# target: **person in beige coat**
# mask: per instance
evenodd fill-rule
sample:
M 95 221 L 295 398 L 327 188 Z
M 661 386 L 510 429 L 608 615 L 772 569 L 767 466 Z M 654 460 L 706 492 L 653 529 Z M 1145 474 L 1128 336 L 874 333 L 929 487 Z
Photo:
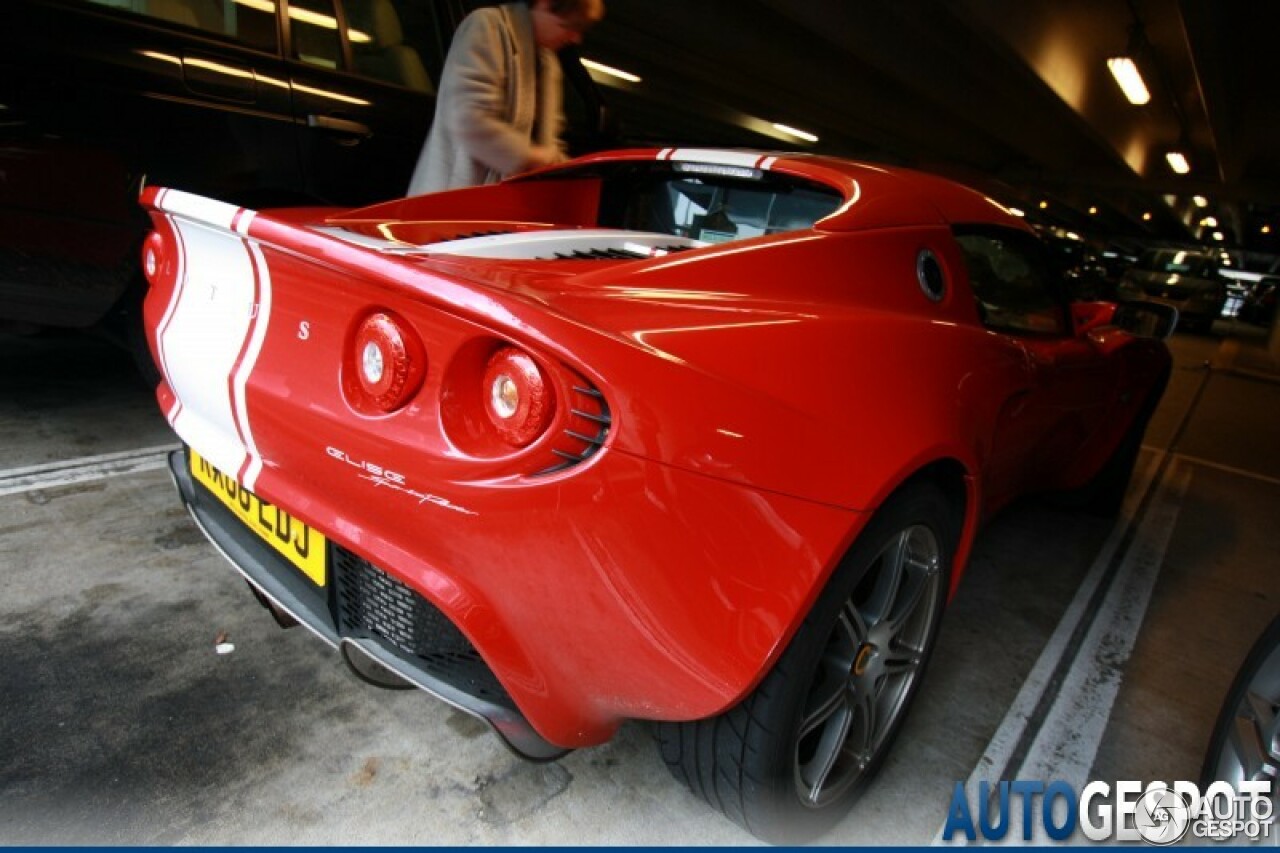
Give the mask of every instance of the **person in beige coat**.
M 561 69 L 555 51 L 581 41 L 584 32 L 604 15 L 604 0 L 531 0 L 477 9 L 462 21 L 450 47 L 438 91 L 434 121 L 410 182 L 409 195 L 495 182 L 507 176 L 567 159 L 560 136 L 564 123 Z

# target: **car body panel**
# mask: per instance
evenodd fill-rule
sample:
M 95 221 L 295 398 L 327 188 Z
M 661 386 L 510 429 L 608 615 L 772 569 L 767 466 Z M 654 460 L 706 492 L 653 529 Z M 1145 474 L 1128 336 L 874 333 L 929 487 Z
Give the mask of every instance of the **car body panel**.
M 413 589 L 463 630 L 538 734 L 563 748 L 600 742 L 625 718 L 698 719 L 732 707 L 764 676 L 868 518 L 903 483 L 943 465 L 959 479 L 957 584 L 978 522 L 1021 493 L 1082 486 L 1115 450 L 1169 360 L 1163 346 L 1105 326 L 1058 337 L 1013 336 L 983 327 L 950 222 L 976 222 L 1022 232 L 1024 226 L 978 195 L 928 176 L 819 158 L 696 151 L 639 151 L 600 155 L 494 186 L 437 194 L 356 210 L 249 211 L 169 190 L 148 189 L 155 271 L 145 310 L 153 349 L 165 375 L 157 397 L 180 438 L 223 472 Z M 832 212 L 812 225 L 713 246 L 695 239 L 599 229 L 600 202 L 616 172 L 681 161 L 754 169 L 770 182 L 799 180 L 839 194 Z M 607 401 L 608 434 L 576 465 L 546 468 L 580 413 L 561 403 L 547 432 L 527 447 L 498 449 L 476 433 L 480 370 L 493 348 L 511 345 L 532 354 L 563 401 L 586 389 Z M 370 412 L 353 395 L 354 331 L 371 312 L 391 313 L 426 344 L 422 386 L 395 412 Z M 916 279 L 922 251 L 936 256 L 947 286 L 934 300 Z M 531 245 L 570 248 L 569 257 L 528 257 Z

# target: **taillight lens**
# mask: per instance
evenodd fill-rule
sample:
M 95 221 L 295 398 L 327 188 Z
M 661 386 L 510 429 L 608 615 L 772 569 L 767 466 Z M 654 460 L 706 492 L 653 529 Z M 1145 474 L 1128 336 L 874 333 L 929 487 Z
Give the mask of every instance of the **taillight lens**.
M 167 247 L 163 236 L 157 231 L 152 231 L 143 242 L 142 251 L 142 265 L 147 281 L 152 284 L 156 284 L 159 276 L 167 259 Z
M 488 361 L 483 379 L 482 397 L 488 419 L 503 440 L 514 447 L 526 447 L 545 432 L 552 419 L 555 409 L 555 394 L 551 384 L 533 358 L 515 347 L 504 347 L 493 354 Z
M 356 329 L 349 358 L 348 365 L 364 398 L 374 409 L 389 412 L 403 406 L 421 386 L 426 370 L 426 354 L 419 339 L 404 321 L 389 312 L 376 312 L 364 319 Z

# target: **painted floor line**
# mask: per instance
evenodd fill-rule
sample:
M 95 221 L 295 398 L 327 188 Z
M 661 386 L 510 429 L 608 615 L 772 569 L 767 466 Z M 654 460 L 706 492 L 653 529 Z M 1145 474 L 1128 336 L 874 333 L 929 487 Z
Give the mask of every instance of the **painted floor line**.
M 89 482 L 119 475 L 158 469 L 165 465 L 168 454 L 179 447 L 172 444 L 78 458 L 0 471 L 0 497 L 15 494 Z
M 1070 644 L 1085 618 L 1090 615 L 1089 606 L 1126 536 L 1164 461 L 1165 453 L 1157 452 L 1136 470 L 1120 516 L 1079 587 L 999 726 L 965 784 L 970 803 L 976 803 L 980 783 L 1003 779 L 1027 730 L 1053 682 L 1053 677 L 1072 650 Z M 932 841 L 934 845 L 953 844 L 943 840 L 941 825 Z M 966 843 L 962 836 L 958 842 Z
M 1059 698 L 1061 686 L 1068 680 L 1101 606 L 1106 594 L 1111 593 L 1135 542 L 1139 543 L 1146 517 L 1163 492 L 1161 488 L 1177 463 L 1176 450 L 1207 388 L 1212 372 L 1205 370 L 1187 407 L 1181 414 L 1167 449 L 1141 444 L 1143 450 L 1154 454 L 1148 465 L 1135 472 L 1121 514 L 1011 706 L 965 784 L 969 802 L 976 802 L 980 783 L 1014 779 L 1034 747 L 1041 728 Z M 964 837 L 947 842 L 942 839 L 945 821 L 934 836 L 933 845 L 968 844 Z
M 1198 466 L 1239 476 L 1272 485 L 1280 485 L 1280 478 L 1273 477 L 1260 473 L 1218 463 L 1202 458 L 1176 452 L 1173 456 L 1178 460 Z
M 1159 486 L 1159 490 L 1129 549 L 1076 658 L 1061 687 L 1024 761 L 1013 778 L 1063 781 L 1079 792 L 1089 779 L 1145 615 L 1161 571 L 1193 470 L 1174 461 Z

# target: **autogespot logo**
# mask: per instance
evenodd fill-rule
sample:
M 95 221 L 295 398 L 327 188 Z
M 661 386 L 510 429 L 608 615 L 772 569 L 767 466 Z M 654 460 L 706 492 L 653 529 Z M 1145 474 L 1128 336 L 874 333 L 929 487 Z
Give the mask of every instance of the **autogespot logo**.
M 972 799 L 962 783 L 956 783 L 941 838 L 947 842 L 960 835 L 969 840 L 1001 841 L 1015 831 L 1024 841 L 1037 840 L 1068 841 L 1077 831 L 1090 841 L 1142 841 L 1161 846 L 1173 844 L 1190 836 L 1198 843 L 1244 838 L 1253 841 L 1271 838 L 1275 809 L 1270 782 L 1213 783 L 1202 795 L 1197 785 L 1186 781 L 1141 783 L 1136 781 L 1090 782 L 1078 795 L 1072 786 L 1062 781 L 1015 780 L 980 784 Z M 1016 832 L 1015 822 L 1020 817 L 1020 833 Z

